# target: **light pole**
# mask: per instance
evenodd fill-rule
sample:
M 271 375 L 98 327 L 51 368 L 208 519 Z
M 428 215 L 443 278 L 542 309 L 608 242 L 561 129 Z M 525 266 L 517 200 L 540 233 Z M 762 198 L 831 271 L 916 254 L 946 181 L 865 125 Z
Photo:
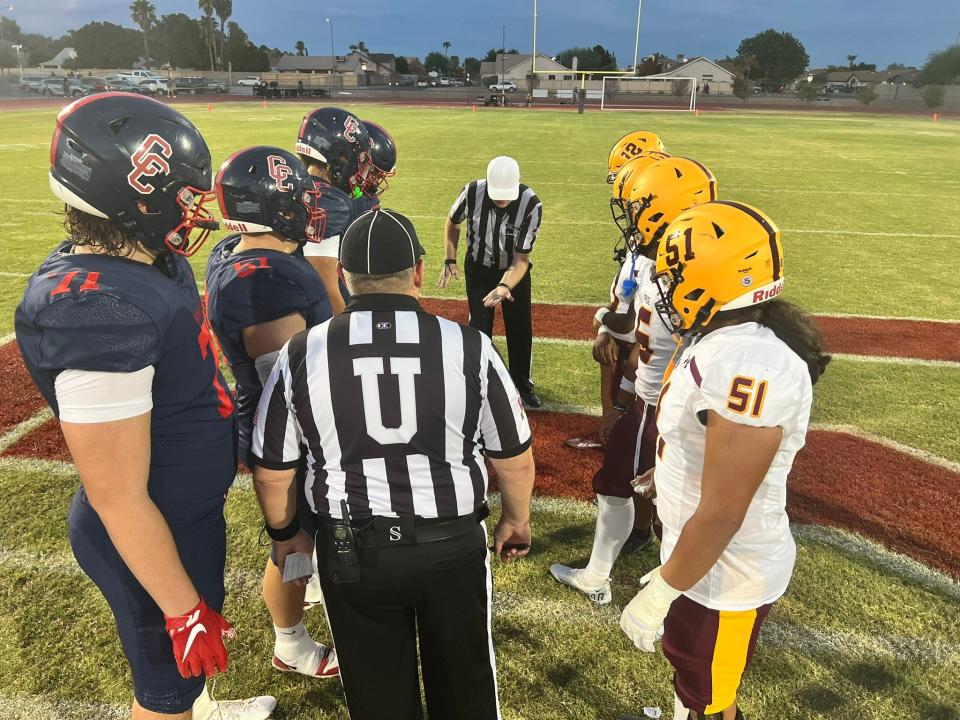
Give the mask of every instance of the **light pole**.
M 501 98 L 501 107 L 505 106 L 505 99 L 504 76 L 505 70 L 504 66 L 506 50 L 505 37 L 506 25 L 502 25 L 501 55 L 501 71 L 500 76 Z
M 18 68 L 21 76 L 23 72 L 22 65 L 22 55 L 21 57 L 22 44 L 15 44 L 10 47 L 15 49 L 17 53 L 18 64 Z
M 334 25 L 331 18 L 328 17 L 324 19 L 329 25 L 330 29 L 331 43 L 331 53 L 332 63 L 330 73 L 331 71 L 331 81 L 334 80 L 333 76 L 335 72 L 336 62 L 334 35 Z

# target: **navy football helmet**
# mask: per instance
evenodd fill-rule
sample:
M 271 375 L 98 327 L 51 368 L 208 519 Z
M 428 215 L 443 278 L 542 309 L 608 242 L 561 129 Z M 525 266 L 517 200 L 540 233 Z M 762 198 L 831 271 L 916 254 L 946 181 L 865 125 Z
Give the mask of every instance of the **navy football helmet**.
M 275 232 L 294 242 L 300 243 L 304 241 L 319 242 L 323 237 L 326 221 L 326 212 L 319 206 L 320 192 L 300 159 L 292 153 L 276 147 L 256 146 L 238 151 L 223 163 L 216 177 L 215 188 L 225 228 L 233 231 L 246 233 Z
M 388 188 L 388 178 L 396 175 L 397 153 L 396 144 L 391 135 L 381 126 L 371 121 L 363 121 L 371 142 L 371 166 L 367 174 L 363 190 L 364 194 L 371 198 L 380 197 Z
M 299 131 L 295 148 L 297 153 L 325 164 L 329 171 L 331 184 L 356 198 L 362 194 L 366 177 L 370 167 L 370 137 L 362 122 L 353 114 L 340 108 L 326 107 L 317 109 L 305 115 Z
M 168 250 L 189 256 L 194 254 L 218 225 L 205 205 L 213 200 L 211 158 L 208 147 L 197 129 L 178 111 L 158 101 L 136 94 L 118 92 L 93 95 L 75 101 L 60 111 L 51 145 L 49 181 L 52 192 L 67 205 L 85 213 L 110 220 L 120 231 L 156 253 Z M 191 239 L 193 229 L 201 231 Z

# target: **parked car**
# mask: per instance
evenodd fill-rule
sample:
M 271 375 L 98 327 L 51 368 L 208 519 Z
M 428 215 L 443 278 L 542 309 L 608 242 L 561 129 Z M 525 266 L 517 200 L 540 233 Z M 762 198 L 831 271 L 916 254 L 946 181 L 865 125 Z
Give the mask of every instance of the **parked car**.
M 417 80 L 416 85 L 416 87 L 421 88 L 423 88 L 430 87 L 430 83 L 426 80 Z
M 168 81 L 165 79 L 157 77 L 143 79 L 138 83 L 141 88 L 148 91 L 152 94 L 164 94 L 168 92 Z
M 225 86 L 218 81 L 200 77 L 182 77 L 175 80 L 173 90 L 175 94 L 189 94 L 222 93 L 226 92 Z
M 504 81 L 492 84 L 489 88 L 490 90 L 498 92 L 502 91 L 505 92 L 514 92 L 517 90 L 517 86 L 515 82 L 506 80 Z
M 93 76 L 68 78 L 68 93 L 70 97 L 77 98 L 95 93 L 104 91 L 106 88 L 106 83 L 103 78 Z
M 142 84 L 145 82 L 155 82 L 165 83 L 163 78 L 148 70 L 133 70 L 131 71 L 118 73 L 119 77 L 124 78 L 135 84 Z
M 461 79 L 454 79 L 451 84 L 455 87 L 462 87 L 465 85 L 465 81 Z
M 47 76 L 37 75 L 22 75 L 18 83 L 20 90 L 26 94 L 31 93 L 41 93 L 43 89 L 43 82 Z
M 240 79 L 236 82 L 237 86 L 244 87 L 254 87 L 260 84 L 261 81 L 259 77 L 253 76 L 249 76 Z
M 112 92 L 126 92 L 147 95 L 152 95 L 151 91 L 137 83 L 133 82 L 129 77 L 121 76 L 116 76 L 111 79 L 108 79 L 105 84 L 105 90 Z
M 39 94 L 50 97 L 64 97 L 68 95 L 69 91 L 69 80 L 63 76 L 49 76 L 44 78 L 41 84 L 42 88 Z

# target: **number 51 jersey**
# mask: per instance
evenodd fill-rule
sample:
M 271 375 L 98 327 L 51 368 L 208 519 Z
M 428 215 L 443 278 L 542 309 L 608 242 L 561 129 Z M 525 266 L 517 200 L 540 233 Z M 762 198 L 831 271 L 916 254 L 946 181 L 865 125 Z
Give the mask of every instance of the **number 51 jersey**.
M 72 253 L 69 241 L 54 250 L 30 279 L 15 316 L 16 336 L 26 365 L 34 381 L 55 414 L 59 415 L 55 390 L 56 376 L 65 369 L 126 373 L 154 366 L 149 494 L 169 522 L 199 517 L 220 505 L 236 473 L 235 415 L 233 399 L 219 370 L 216 347 L 206 321 L 191 267 L 184 256 L 163 254 L 153 266 L 122 257 Z
M 813 397 L 807 364 L 769 329 L 752 322 L 713 330 L 686 350 L 661 391 L 658 414 L 659 434 L 655 475 L 658 515 L 663 524 L 661 562 L 668 560 L 683 528 L 700 503 L 708 410 L 732 422 L 756 427 L 782 427 L 783 437 L 768 472 L 756 492 L 742 524 L 715 565 L 684 595 L 710 609 L 736 611 L 753 609 L 776 600 L 786 591 L 794 567 L 796 551 L 786 512 L 787 478 L 796 454 L 804 444 Z

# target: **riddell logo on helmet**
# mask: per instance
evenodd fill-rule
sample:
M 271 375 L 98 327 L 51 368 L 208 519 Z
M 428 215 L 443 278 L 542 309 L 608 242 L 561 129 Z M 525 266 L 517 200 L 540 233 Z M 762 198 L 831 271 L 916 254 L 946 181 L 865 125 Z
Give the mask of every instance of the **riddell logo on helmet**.
M 784 286 L 782 282 L 777 284 L 773 287 L 765 290 L 763 289 L 754 292 L 752 301 L 754 304 L 767 301 L 779 295 L 783 290 Z
M 131 156 L 133 168 L 127 177 L 129 185 L 143 195 L 152 193 L 155 189 L 152 185 L 145 184 L 142 179 L 162 174 L 169 174 L 171 169 L 168 161 L 172 156 L 173 150 L 169 142 L 157 134 L 150 134 L 142 142 Z

